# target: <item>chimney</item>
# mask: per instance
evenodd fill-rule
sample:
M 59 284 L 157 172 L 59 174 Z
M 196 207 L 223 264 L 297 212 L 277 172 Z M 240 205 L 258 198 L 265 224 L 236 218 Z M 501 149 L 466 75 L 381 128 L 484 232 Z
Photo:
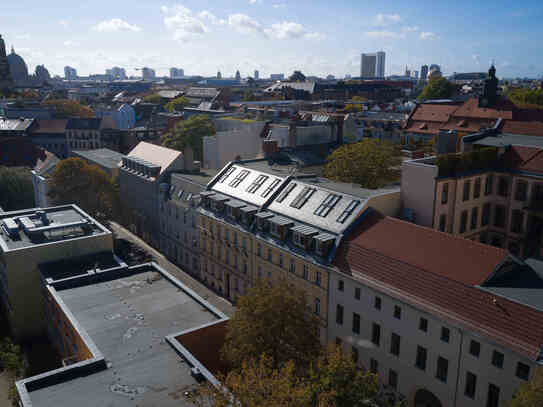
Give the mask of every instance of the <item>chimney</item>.
M 189 171 L 189 172 L 193 171 L 195 167 L 194 162 L 194 154 L 192 148 L 188 147 L 186 147 L 183 153 L 184 170 Z

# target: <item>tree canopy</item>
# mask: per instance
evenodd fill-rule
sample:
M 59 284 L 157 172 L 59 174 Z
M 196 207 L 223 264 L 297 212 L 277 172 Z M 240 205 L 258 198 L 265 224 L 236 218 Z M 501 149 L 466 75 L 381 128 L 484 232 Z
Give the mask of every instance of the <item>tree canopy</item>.
M 528 382 L 521 385 L 515 394 L 510 404 L 510 407 L 538 407 L 543 406 L 543 369 L 541 367 L 535 371 L 533 378 Z
M 29 168 L 17 167 L 0 167 L 0 207 L 7 211 L 17 210 L 35 207 L 34 197 L 34 193 L 31 174 Z
M 197 160 L 202 160 L 203 152 L 203 137 L 207 136 L 211 136 L 215 134 L 215 129 L 212 122 L 207 115 L 197 115 L 176 123 L 173 129 L 167 133 L 163 135 L 161 141 L 163 146 L 180 151 L 184 151 L 186 147 L 191 147 L 194 153 L 194 158 Z
M 97 166 L 89 164 L 81 158 L 69 158 L 59 162 L 51 176 L 49 194 L 54 201 L 59 204 L 70 204 L 75 203 L 92 216 L 102 221 L 109 220 L 117 216 L 119 208 L 119 196 L 117 187 L 107 173 Z
M 291 76 L 289 78 L 290 81 L 297 82 L 305 82 L 306 78 L 306 77 L 301 71 L 297 70 L 295 70 Z
M 84 106 L 79 103 L 78 102 L 66 99 L 50 99 L 42 102 L 42 106 L 47 107 L 51 107 L 55 108 L 57 118 L 68 118 L 73 117 L 90 118 L 94 118 L 95 114 L 93 110 L 86 106 Z
M 324 174 L 327 178 L 343 182 L 349 182 L 359 184 L 364 188 L 376 189 L 382 187 L 388 183 L 396 181 L 399 175 L 399 167 L 402 161 L 399 150 L 395 145 L 387 141 L 383 141 L 368 138 L 357 143 L 345 145 L 337 149 L 328 157 L 328 161 L 324 169 Z
M 423 89 L 421 93 L 418 98 L 421 100 L 431 99 L 435 99 L 448 98 L 452 96 L 455 90 L 455 86 L 444 77 L 438 77 L 430 80 Z
M 363 106 L 360 104 L 354 104 L 350 103 L 352 104 L 346 104 L 345 109 L 345 111 L 350 112 L 359 112 L 363 110 Z M 359 96 L 353 96 L 351 100 L 357 102 L 362 102 L 367 101 L 367 99 L 363 97 Z
M 319 319 L 311 311 L 305 292 L 295 287 L 291 287 L 285 280 L 271 286 L 266 283 L 260 283 L 250 289 L 247 294 L 239 298 L 235 315 L 229 321 L 225 343 L 222 352 L 223 358 L 235 368 L 242 366 L 244 361 L 251 359 L 258 359 L 263 353 L 272 358 L 274 369 L 283 366 L 289 361 L 293 361 L 297 368 L 307 367 L 318 353 L 320 348 L 319 337 Z
M 153 94 L 151 94 L 144 97 L 143 100 L 143 101 L 147 103 L 160 104 L 162 100 L 161 96 L 157 93 Z
M 184 96 L 180 96 L 174 99 L 173 99 L 164 106 L 167 111 L 171 112 L 178 111 L 182 111 L 185 106 L 189 104 L 189 100 L 185 97 Z
M 530 107 L 543 108 L 543 89 L 534 89 L 520 88 L 518 89 L 514 89 L 507 91 L 506 96 L 514 103 L 519 107 L 530 108 Z

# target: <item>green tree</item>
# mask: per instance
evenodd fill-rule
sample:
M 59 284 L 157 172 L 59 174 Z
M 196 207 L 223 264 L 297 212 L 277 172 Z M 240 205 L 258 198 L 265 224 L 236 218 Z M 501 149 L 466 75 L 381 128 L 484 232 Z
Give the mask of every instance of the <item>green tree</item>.
M 169 102 L 163 107 L 170 112 L 178 111 L 182 111 L 184 107 L 190 103 L 188 99 L 183 96 L 181 96 L 174 99 Z
M 397 180 L 399 176 L 399 170 L 402 160 L 399 149 L 393 144 L 387 141 L 382 141 L 374 139 L 365 139 L 360 142 L 343 146 L 335 150 L 328 158 L 327 164 L 324 169 L 324 176 L 330 179 L 339 181 L 359 184 L 364 188 L 376 189 Z
M 512 89 L 506 92 L 507 98 L 513 102 L 517 107 L 526 108 L 543 108 L 543 89 L 536 89 L 518 88 L 516 89 Z
M 309 371 L 309 382 L 311 387 L 312 401 L 312 405 L 342 407 L 361 407 L 366 406 L 377 397 L 379 388 L 377 376 L 367 371 L 364 372 L 357 368 L 352 356 L 343 353 L 340 346 L 330 345 L 321 355 Z
M 50 99 L 42 102 L 42 106 L 55 108 L 57 118 L 68 118 L 72 117 L 91 118 L 95 117 L 94 111 L 88 107 L 82 105 L 78 102 L 66 99 Z
M 69 158 L 59 162 L 51 175 L 50 184 L 50 190 L 49 194 L 54 201 L 59 204 L 68 204 L 75 203 L 92 216 L 102 221 L 110 220 L 118 217 L 119 203 L 119 196 L 117 187 L 111 178 L 101 169 L 97 166 L 87 164 L 87 162 L 79 158 Z
M 439 77 L 430 80 L 423 89 L 421 93 L 418 98 L 421 100 L 432 99 L 437 99 L 448 98 L 452 96 L 455 90 L 455 86 L 445 78 Z
M 540 368 L 535 371 L 533 378 L 528 382 L 521 385 L 515 394 L 511 403 L 510 402 L 510 407 L 539 407 L 543 406 L 543 369 Z
M 31 174 L 29 168 L 17 167 L 0 167 L 0 205 L 5 211 L 18 210 L 34 207 L 34 193 Z
M 184 151 L 186 147 L 191 147 L 194 153 L 195 160 L 202 160 L 203 152 L 203 137 L 215 135 L 215 129 L 213 124 L 207 115 L 197 115 L 176 123 L 173 129 L 162 137 L 161 141 L 163 146 L 180 151 Z
M 247 90 L 244 92 L 243 99 L 245 101 L 254 101 L 255 99 L 255 97 L 252 91 L 251 90 Z
M 362 105 L 357 103 L 358 104 L 347 104 L 345 107 L 345 111 L 350 112 L 359 112 L 363 110 L 363 106 Z M 362 102 L 367 101 L 367 99 L 363 97 L 359 96 L 352 96 L 352 101 L 358 102 Z
M 289 78 L 290 81 L 295 82 L 304 82 L 306 81 L 306 77 L 301 71 L 297 70 L 295 70 L 291 76 Z
M 160 104 L 162 100 L 161 96 L 157 93 L 149 95 L 148 95 L 143 98 L 143 101 L 147 103 Z
M 320 347 L 319 336 L 319 329 L 320 323 L 317 317 L 312 313 L 304 291 L 290 285 L 285 281 L 281 281 L 272 285 L 262 282 L 251 288 L 247 294 L 241 297 L 238 301 L 236 313 L 230 320 L 228 324 L 228 330 L 222 352 L 223 359 L 229 363 L 235 368 L 240 368 L 245 360 L 258 359 L 263 353 L 272 358 L 274 369 L 284 366 L 287 362 L 293 361 L 297 369 L 306 369 L 319 352 Z

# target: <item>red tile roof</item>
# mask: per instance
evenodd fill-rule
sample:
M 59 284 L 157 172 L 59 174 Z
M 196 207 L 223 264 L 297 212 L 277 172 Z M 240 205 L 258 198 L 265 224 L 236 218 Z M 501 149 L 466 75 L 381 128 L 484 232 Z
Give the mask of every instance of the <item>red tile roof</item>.
M 543 136 L 543 122 L 535 121 L 518 121 L 506 120 L 501 129 L 503 133 L 515 134 L 520 135 Z
M 417 120 L 421 121 L 440 122 L 444 123 L 448 121 L 450 116 L 459 106 L 453 105 L 431 104 L 421 104 L 417 106 L 410 119 L 417 121 Z
M 507 255 L 504 251 L 388 217 L 374 214 L 368 216 L 351 236 L 343 241 L 333 262 L 341 271 L 394 296 L 448 320 L 452 320 L 470 329 L 483 333 L 498 342 L 534 360 L 539 356 L 543 342 L 543 312 L 489 293 L 473 286 L 483 281 Z
M 468 100 L 462 105 L 455 110 L 452 116 L 456 118 L 475 118 L 496 119 L 500 118 L 513 120 L 513 111 L 515 107 L 512 103 L 507 100 L 501 100 L 496 107 L 488 108 L 479 107 L 479 103 L 478 98 L 475 97 Z
M 33 133 L 38 134 L 64 133 L 65 132 L 68 120 L 66 119 L 40 119 L 37 121 L 37 125 Z
M 525 171 L 543 173 L 543 149 L 538 147 L 517 146 L 513 146 L 505 152 L 502 158 L 506 167 L 513 170 Z

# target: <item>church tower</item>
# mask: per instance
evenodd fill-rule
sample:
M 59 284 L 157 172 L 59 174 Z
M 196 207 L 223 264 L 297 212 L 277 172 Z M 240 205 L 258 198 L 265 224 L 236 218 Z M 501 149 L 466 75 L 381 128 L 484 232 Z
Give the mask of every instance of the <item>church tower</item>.
M 488 72 L 488 77 L 485 79 L 484 84 L 483 95 L 479 97 L 479 107 L 492 107 L 497 103 L 498 99 L 498 80 L 495 75 L 496 74 L 496 70 L 493 64 L 492 64 Z
M 5 47 L 5 43 L 0 34 L 0 90 L 13 87 L 13 81 L 11 77 L 9 64 L 7 56 Z

